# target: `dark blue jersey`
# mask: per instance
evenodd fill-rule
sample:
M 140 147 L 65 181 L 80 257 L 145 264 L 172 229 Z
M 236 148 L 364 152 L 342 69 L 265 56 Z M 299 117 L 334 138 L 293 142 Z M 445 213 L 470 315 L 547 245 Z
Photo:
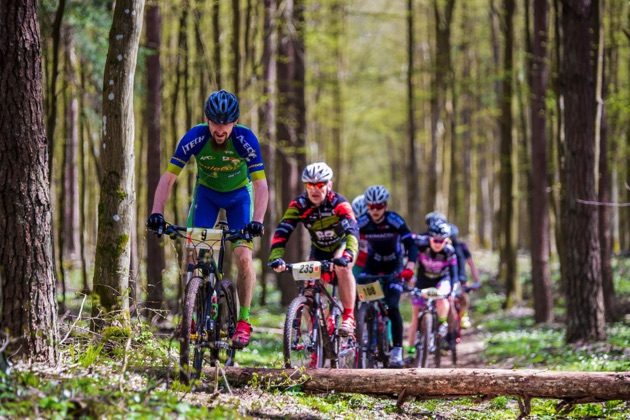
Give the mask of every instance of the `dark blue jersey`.
M 471 258 L 471 254 L 468 247 L 466 243 L 462 241 L 455 240 L 453 243 L 457 259 L 459 282 L 467 282 L 466 265 L 466 259 Z
M 358 220 L 360 239 L 366 241 L 367 245 L 367 259 L 365 270 L 368 273 L 374 274 L 382 272 L 392 272 L 398 268 L 406 251 L 409 260 L 415 261 L 418 253 L 416 245 L 414 241 L 412 233 L 401 216 L 394 212 L 386 210 L 383 219 L 380 223 L 375 223 L 368 214 L 362 215 Z

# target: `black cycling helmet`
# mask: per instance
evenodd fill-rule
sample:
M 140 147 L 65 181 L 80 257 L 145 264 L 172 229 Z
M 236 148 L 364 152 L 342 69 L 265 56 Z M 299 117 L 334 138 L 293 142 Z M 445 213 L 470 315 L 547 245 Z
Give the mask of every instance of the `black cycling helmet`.
M 220 90 L 210 94 L 205 104 L 204 112 L 208 119 L 217 124 L 227 124 L 236 121 L 239 117 L 240 113 L 238 100 L 234 94 L 224 90 Z
M 432 222 L 429 226 L 428 232 L 429 236 L 434 237 L 432 238 L 446 239 L 451 236 L 451 225 L 441 220 L 437 220 Z

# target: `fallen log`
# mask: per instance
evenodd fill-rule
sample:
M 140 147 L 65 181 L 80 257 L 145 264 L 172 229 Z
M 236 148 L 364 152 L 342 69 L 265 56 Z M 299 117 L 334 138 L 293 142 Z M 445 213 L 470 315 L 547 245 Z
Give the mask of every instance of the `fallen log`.
M 611 400 L 630 400 L 630 372 L 576 372 L 532 370 L 482 369 L 318 369 L 308 370 L 245 368 L 227 367 L 225 371 L 227 379 L 231 385 L 243 385 L 257 383 L 263 386 L 286 387 L 299 385 L 306 392 L 336 392 L 394 396 L 404 394 L 405 398 L 412 397 L 435 398 L 469 396 L 516 396 L 524 398 L 551 398 L 579 402 L 593 402 Z

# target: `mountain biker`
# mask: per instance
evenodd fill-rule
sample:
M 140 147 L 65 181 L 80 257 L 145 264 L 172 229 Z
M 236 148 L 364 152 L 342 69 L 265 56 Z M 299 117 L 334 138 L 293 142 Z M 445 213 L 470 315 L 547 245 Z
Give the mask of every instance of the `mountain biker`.
M 353 267 L 353 273 L 355 278 L 362 272 L 366 262 L 367 256 L 367 244 L 365 240 L 361 238 L 361 235 L 359 235 L 359 249 L 357 257 L 355 263 Z M 356 219 L 358 220 L 362 215 L 367 213 L 367 207 L 364 195 L 362 194 L 352 199 L 352 208 Z
M 450 295 L 453 289 L 453 285 L 458 281 L 457 262 L 455 251 L 449 240 L 451 233 L 450 225 L 442 219 L 436 218 L 431 221 L 426 235 L 418 235 L 415 240 L 419 250 L 417 284 L 418 289 L 433 287 L 437 288 L 442 295 Z M 437 299 L 436 306 L 439 326 L 438 333 L 445 338 L 448 331 L 447 319 L 450 307 L 449 299 Z M 421 302 L 413 298 L 412 315 L 408 338 L 408 352 L 412 353 L 415 349 L 414 347 L 417 328 L 417 320 Z
M 262 224 L 268 201 L 268 188 L 258 139 L 250 129 L 237 123 L 240 114 L 238 98 L 224 89 L 210 93 L 204 108 L 206 122 L 190 129 L 179 142 L 166 170 L 162 175 L 155 191 L 152 212 L 147 221 L 147 227 L 157 230 L 165 225 L 163 211 L 177 177 L 188 161 L 194 155 L 197 166 L 196 184 L 187 222 L 188 227 L 214 227 L 221 208 L 225 209 L 228 225 L 232 229 L 245 229 L 254 236 L 262 235 L 264 229 Z M 252 328 L 249 322 L 250 308 L 255 280 L 255 272 L 252 260 L 253 241 L 240 240 L 233 245 L 238 271 L 237 291 L 240 304 L 239 318 L 235 332 L 231 338 L 234 348 L 242 348 L 248 345 Z
M 470 298 L 466 290 L 467 279 L 466 268 L 466 262 L 470 268 L 470 269 L 473 280 L 473 287 L 480 285 L 478 273 L 470 252 L 466 243 L 458 238 L 459 230 L 456 225 L 451 223 L 451 241 L 457 257 L 459 282 L 463 286 L 457 290 L 459 290 L 458 296 L 460 304 L 459 313 L 460 311 L 461 327 L 464 329 L 471 328 L 471 323 L 470 318 L 468 313 L 468 309 L 470 304 Z
M 375 185 L 367 188 L 364 194 L 368 210 L 366 214 L 358 219 L 360 238 L 366 241 L 368 246 L 366 264 L 364 268 L 364 272 L 371 275 L 382 274 L 388 275 L 396 272 L 402 268 L 403 258 L 407 254 L 407 262 L 400 275 L 407 283 L 413 278 L 418 251 L 413 236 L 404 219 L 396 213 L 387 209 L 387 203 L 390 195 L 387 189 L 381 185 Z M 384 299 L 388 309 L 388 315 L 391 321 L 393 347 L 390 354 L 389 366 L 396 368 L 403 366 L 402 352 L 403 332 L 403 322 L 399 307 L 400 296 L 403 290 L 402 284 L 398 278 L 388 281 L 384 286 Z
M 271 250 L 268 261 L 276 272 L 283 272 L 286 264 L 283 259 L 286 243 L 300 221 L 308 229 L 311 239 L 310 260 L 332 260 L 338 281 L 340 299 L 344 309 L 340 334 L 345 336 L 353 334 L 355 329 L 354 312 L 356 289 L 355 280 L 351 270 L 358 250 L 358 230 L 351 204 L 341 195 L 332 189 L 333 171 L 325 162 L 316 162 L 308 165 L 302 172 L 302 180 L 305 186 L 305 191 L 293 200 L 290 203 L 273 235 Z

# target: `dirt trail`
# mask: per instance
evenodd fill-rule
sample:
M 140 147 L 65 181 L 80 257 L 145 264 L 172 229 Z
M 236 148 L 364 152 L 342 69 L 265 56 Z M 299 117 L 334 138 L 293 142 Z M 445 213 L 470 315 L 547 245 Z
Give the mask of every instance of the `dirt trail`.
M 456 367 L 461 368 L 484 368 L 485 366 L 481 357 L 484 347 L 484 343 L 481 331 L 474 327 L 466 330 L 462 330 L 461 342 L 457 346 L 457 355 L 458 359 Z M 450 356 L 450 353 L 447 357 L 442 357 L 442 367 L 453 367 Z

